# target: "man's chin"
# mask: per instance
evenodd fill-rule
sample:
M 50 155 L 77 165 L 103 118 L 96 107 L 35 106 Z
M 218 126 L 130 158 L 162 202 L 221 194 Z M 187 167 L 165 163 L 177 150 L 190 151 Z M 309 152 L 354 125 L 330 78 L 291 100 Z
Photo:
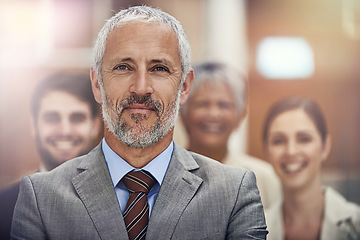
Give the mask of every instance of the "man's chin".
M 137 115 L 129 118 L 125 118 L 121 121 L 124 123 L 126 123 L 127 126 L 131 128 L 150 128 L 154 126 L 158 121 L 158 118 L 154 118 L 150 117 L 144 118 L 144 117 L 140 115 Z
M 78 155 L 79 157 L 79 154 L 75 155 L 77 154 L 68 154 L 64 155 L 56 155 L 51 157 L 53 164 L 53 165 L 57 165 L 57 166 L 67 161 L 77 157 Z

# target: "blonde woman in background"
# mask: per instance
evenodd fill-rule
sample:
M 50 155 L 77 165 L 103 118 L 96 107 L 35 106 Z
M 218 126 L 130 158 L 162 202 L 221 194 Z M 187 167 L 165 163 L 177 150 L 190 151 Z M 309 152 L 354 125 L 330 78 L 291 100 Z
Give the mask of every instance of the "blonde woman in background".
M 335 240 L 360 239 L 360 208 L 356 204 L 348 202 L 345 198 L 331 188 L 322 186 L 321 167 L 323 162 L 327 159 L 331 146 L 331 139 L 327 129 L 325 119 L 317 103 L 308 99 L 296 98 L 282 99 L 272 106 L 266 118 L 263 131 L 264 150 L 268 159 L 272 164 L 281 181 L 283 192 L 283 200 L 266 210 L 266 220 L 269 232 L 268 239 L 272 240 L 293 239 L 303 239 L 310 240 L 314 239 L 329 240 Z

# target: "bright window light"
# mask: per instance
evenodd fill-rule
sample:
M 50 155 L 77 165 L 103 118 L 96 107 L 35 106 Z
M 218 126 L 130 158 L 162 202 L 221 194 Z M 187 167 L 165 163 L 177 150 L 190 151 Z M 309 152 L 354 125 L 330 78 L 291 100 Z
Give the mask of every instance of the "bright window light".
M 256 58 L 256 66 L 259 72 L 265 77 L 271 79 L 291 79 L 308 78 L 314 73 L 314 59 L 313 52 L 307 41 L 302 38 L 294 37 L 267 37 L 260 41 L 257 47 Z

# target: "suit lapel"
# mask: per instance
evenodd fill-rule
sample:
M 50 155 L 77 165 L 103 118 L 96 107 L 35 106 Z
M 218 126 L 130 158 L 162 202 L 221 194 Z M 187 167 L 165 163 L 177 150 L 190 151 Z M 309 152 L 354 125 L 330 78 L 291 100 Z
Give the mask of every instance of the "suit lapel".
M 77 168 L 81 171 L 72 181 L 74 186 L 78 194 L 85 206 L 94 224 L 97 231 L 101 237 L 101 239 L 117 239 L 121 236 L 121 239 L 127 238 L 127 233 L 117 198 L 113 186 L 110 175 L 108 171 L 106 162 L 103 155 L 100 144 L 92 151 L 88 155 Z
M 199 168 L 199 167 L 192 157 L 186 150 L 175 144 L 174 152 L 163 182 L 150 217 L 146 239 L 158 239 L 159 233 L 161 233 L 162 239 L 171 239 L 172 234 L 181 215 L 195 194 L 203 180 L 189 171 L 192 170 Z

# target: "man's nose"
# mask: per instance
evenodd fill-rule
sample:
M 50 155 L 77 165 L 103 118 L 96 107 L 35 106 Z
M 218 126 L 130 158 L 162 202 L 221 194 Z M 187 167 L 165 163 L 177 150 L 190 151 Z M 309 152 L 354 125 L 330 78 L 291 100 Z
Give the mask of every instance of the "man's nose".
M 70 135 L 72 133 L 73 129 L 71 121 L 67 119 L 62 119 L 61 122 L 59 131 L 60 131 L 62 135 Z
M 153 93 L 152 82 L 148 72 L 145 70 L 138 70 L 134 77 L 130 87 L 130 91 L 131 93 L 135 93 L 141 96 L 148 95 Z

